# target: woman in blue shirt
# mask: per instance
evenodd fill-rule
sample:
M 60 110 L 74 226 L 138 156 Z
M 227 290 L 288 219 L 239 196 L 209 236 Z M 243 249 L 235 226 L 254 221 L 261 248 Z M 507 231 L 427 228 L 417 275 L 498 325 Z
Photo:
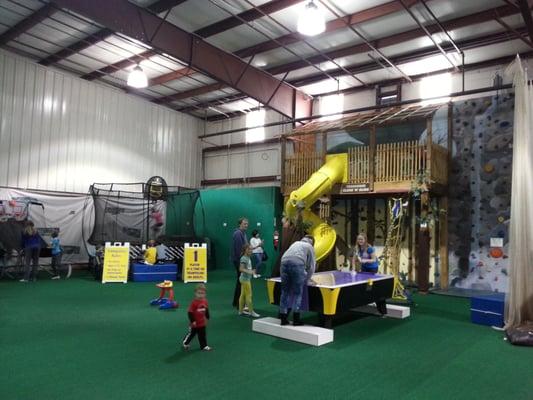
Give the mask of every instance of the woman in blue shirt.
M 361 272 L 377 273 L 379 264 L 375 253 L 375 249 L 369 244 L 366 235 L 361 232 L 357 237 L 356 243 L 352 259 L 352 265 L 355 265 L 356 261 L 361 267 Z

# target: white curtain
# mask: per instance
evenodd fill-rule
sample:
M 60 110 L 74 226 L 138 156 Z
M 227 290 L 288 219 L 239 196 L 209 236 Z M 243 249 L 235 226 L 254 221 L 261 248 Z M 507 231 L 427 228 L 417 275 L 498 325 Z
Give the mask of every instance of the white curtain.
M 510 237 L 510 272 L 509 289 L 506 300 L 506 328 L 518 326 L 528 321 L 533 322 L 533 131 L 533 88 L 531 82 L 528 82 L 527 76 L 519 57 L 508 67 L 507 72 L 513 76 L 513 82 L 515 89 L 515 101 L 513 147 L 512 181 L 511 202 Z

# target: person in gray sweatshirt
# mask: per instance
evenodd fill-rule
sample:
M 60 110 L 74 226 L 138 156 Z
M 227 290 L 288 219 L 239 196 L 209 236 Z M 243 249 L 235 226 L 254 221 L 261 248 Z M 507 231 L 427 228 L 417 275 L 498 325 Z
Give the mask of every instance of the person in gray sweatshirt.
M 314 247 L 314 238 L 310 235 L 306 235 L 301 240 L 294 243 L 286 250 L 281 259 L 281 269 L 280 267 L 281 283 L 280 312 L 281 325 L 287 325 L 289 308 L 293 310 L 293 326 L 303 325 L 300 319 L 300 309 L 303 290 L 307 283 L 311 279 L 316 267 L 316 263 Z

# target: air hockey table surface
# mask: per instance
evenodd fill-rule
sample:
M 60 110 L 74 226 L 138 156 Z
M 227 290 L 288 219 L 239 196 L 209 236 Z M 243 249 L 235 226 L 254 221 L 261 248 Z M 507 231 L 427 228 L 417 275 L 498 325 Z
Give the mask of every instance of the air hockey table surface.
M 357 307 L 375 302 L 384 304 L 386 300 L 392 297 L 394 282 L 394 276 L 361 272 L 356 273 L 333 270 L 315 273 L 311 279 L 317 284 L 308 284 L 306 290 L 303 291 L 301 311 L 313 311 L 319 313 L 322 324 L 327 328 L 331 328 L 332 320 L 335 315 Z M 267 279 L 268 298 L 271 304 L 279 305 L 281 290 L 281 277 Z

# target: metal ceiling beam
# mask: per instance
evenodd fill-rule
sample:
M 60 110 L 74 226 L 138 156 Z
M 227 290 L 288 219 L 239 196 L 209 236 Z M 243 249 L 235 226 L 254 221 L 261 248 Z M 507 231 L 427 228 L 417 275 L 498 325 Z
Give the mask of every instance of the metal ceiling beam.
M 321 118 L 334 116 L 338 115 L 342 116 L 351 114 L 383 109 L 390 108 L 388 105 L 376 105 L 374 106 L 369 106 L 339 111 L 334 113 L 313 115 L 305 118 L 279 121 L 277 122 L 267 123 L 251 127 L 237 128 L 215 133 L 201 135 L 198 139 L 203 139 L 211 137 L 220 136 L 257 128 L 263 128 L 300 123 L 304 123 Z M 445 95 L 453 98 L 468 96 L 483 93 L 489 93 L 498 90 L 512 89 L 512 84 L 508 84 L 500 86 L 498 89 L 491 86 L 472 90 L 463 90 L 459 92 L 455 92 Z M 401 106 L 420 103 L 427 99 L 417 98 L 415 99 L 404 100 L 394 105 L 396 106 Z M 308 133 L 302 133 L 298 134 L 291 134 L 290 139 L 296 136 L 308 135 Z M 439 96 L 438 98 L 446 97 L 444 96 Z M 282 136 L 287 136 L 286 134 Z
M 218 90 L 222 88 L 227 87 L 227 85 L 220 83 L 216 83 L 204 86 L 186 91 L 181 92 L 176 94 L 158 98 L 152 101 L 155 103 L 160 104 L 164 104 L 196 96 Z
M 518 0 L 518 4 L 523 18 L 526 25 L 528 29 L 528 33 L 531 41 L 532 40 L 533 42 L 533 18 L 532 18 L 530 6 L 527 0 Z
M 443 33 L 447 36 L 449 42 L 453 45 L 457 52 L 457 53 L 462 54 L 462 50 L 458 47 L 453 39 L 445 28 L 440 22 L 436 15 L 432 12 L 431 8 L 426 4 L 427 0 L 421 0 L 422 5 L 423 5 L 426 10 L 441 29 Z
M 121 85 L 115 82 L 112 82 L 108 81 L 106 83 L 122 91 L 127 94 L 135 94 L 135 95 L 144 99 L 151 102 L 154 98 L 147 94 L 136 90 L 132 90 L 132 88 L 127 86 Z M 191 113 L 187 111 L 180 111 L 182 112 L 196 118 L 199 118 L 199 116 Z M 165 108 L 166 107 L 175 111 L 176 111 L 176 108 L 170 105 L 166 105 Z
M 39 64 L 46 66 L 56 63 L 72 55 L 80 52 L 101 41 L 105 40 L 113 35 L 113 31 L 106 29 L 102 29 L 89 36 L 72 44 L 65 48 L 39 61 Z M 155 13 L 160 13 L 170 9 L 186 1 L 187 0 L 160 0 L 147 7 L 147 9 Z M 114 68 L 112 72 L 115 72 Z
M 183 3 L 188 0 L 159 0 L 147 7 L 146 8 L 153 12 L 153 13 L 158 14 L 171 9 Z
M 329 78 L 338 81 L 334 78 L 329 76 L 327 72 L 323 70 L 318 66 L 310 62 L 308 62 L 301 56 L 289 47 L 282 45 L 283 48 L 298 59 L 304 62 L 309 66 L 317 70 Z M 269 34 L 258 28 L 252 24 L 248 22 L 241 19 L 242 22 L 255 31 L 271 40 L 276 40 L 275 38 L 271 38 Z M 226 8 L 218 4 L 216 0 L 208 0 L 213 4 L 223 11 L 230 14 L 234 17 L 239 18 L 238 16 Z M 327 58 L 322 52 L 315 48 L 314 49 L 315 51 Z M 248 61 L 249 65 L 253 60 L 253 56 Z M 253 6 L 253 3 L 251 3 L 247 0 L 244 0 L 249 4 Z M 364 84 L 365 83 L 355 77 L 360 83 Z
M 453 30 L 494 20 L 494 18 L 507 16 L 517 14 L 518 10 L 511 6 L 503 6 L 499 7 L 461 17 L 439 23 L 447 30 Z M 377 48 L 381 48 L 399 44 L 411 40 L 426 36 L 426 32 L 420 28 L 416 28 L 372 41 L 372 45 Z M 339 49 L 326 53 L 329 57 L 338 58 L 364 53 L 371 50 L 365 42 L 355 45 Z M 267 69 L 268 72 L 275 75 L 302 68 L 307 65 L 300 61 L 294 62 Z M 431 33 L 435 33 L 440 31 L 439 24 L 427 25 L 426 29 Z M 314 56 L 307 59 L 312 62 L 317 63 L 327 61 L 320 56 Z
M 330 21 L 326 25 L 326 32 L 330 32 L 341 28 L 345 28 L 347 23 L 351 25 L 368 21 L 385 16 L 389 14 L 403 10 L 403 4 L 398 0 L 364 10 L 347 16 Z M 288 44 L 306 40 L 306 37 L 297 33 L 293 33 L 262 43 L 271 43 L 276 46 L 271 48 L 281 47 Z M 265 9 L 267 5 L 273 5 L 273 1 L 258 7 L 256 10 L 248 10 L 257 12 L 257 18 L 269 13 Z M 235 52 L 234 54 L 242 58 L 247 57 L 254 54 L 247 54 L 251 48 L 246 48 Z M 208 28 L 213 27 L 218 24 L 214 24 L 202 29 L 206 29 L 205 36 L 206 37 L 220 32 L 207 30 Z M 241 13 L 234 17 L 226 19 L 238 21 L 241 25 L 244 18 Z M 404 3 L 409 6 L 417 3 L 421 0 L 404 0 Z M 323 61 L 328 61 L 331 59 L 323 55 Z M 270 8 L 271 13 L 277 11 Z M 199 30 L 194 33 L 199 34 L 201 30 Z M 229 29 L 234 26 L 228 26 L 227 29 Z M 265 51 L 271 49 L 265 47 Z M 260 44 L 256 46 L 261 46 L 264 44 Z M 291 2 L 294 4 L 298 2 Z M 281 1 L 276 3 L 282 3 Z M 165 83 L 163 80 L 161 83 Z
M 338 18 L 327 22 L 324 34 L 341 29 L 346 28 L 346 23 L 352 25 L 361 23 L 376 19 L 381 17 L 401 11 L 403 7 L 399 0 L 395 0 L 384 4 L 360 11 L 342 18 Z M 244 58 L 281 47 L 277 42 L 287 45 L 303 40 L 306 37 L 296 32 L 276 38 L 276 41 L 270 40 L 239 50 L 233 53 L 240 57 Z M 420 0 L 404 0 L 408 7 L 415 4 Z
M 493 44 L 501 43 L 509 40 L 509 34 L 506 32 L 500 32 L 493 34 L 488 34 L 478 38 L 466 40 L 457 43 L 463 50 L 469 50 Z M 392 57 L 391 60 L 396 63 L 401 64 L 423 60 L 422 59 L 440 54 L 439 50 L 432 47 L 430 47 Z M 304 77 L 290 81 L 291 84 L 298 87 L 312 84 L 324 80 L 318 73 L 313 75 Z M 374 62 L 359 64 L 345 67 L 357 73 L 363 73 L 373 71 L 378 69 Z M 344 73 L 342 70 L 330 70 L 333 75 L 340 75 Z M 453 52 L 453 47 L 449 46 L 444 49 Z M 524 28 L 517 30 L 517 34 L 524 32 Z
M 262 14 L 269 14 L 281 10 L 281 6 L 287 7 L 302 1 L 289 1 L 280 0 L 276 1 L 272 1 L 256 8 L 226 19 L 218 23 L 213 24 L 194 32 L 205 38 L 242 24 L 245 23 L 241 20 L 251 21 L 251 15 L 255 16 L 255 19 L 262 17 Z M 352 24 L 365 22 L 374 19 L 402 10 L 403 8 L 399 0 L 396 0 L 391 2 L 352 14 L 346 17 L 346 21 Z M 306 37 L 295 32 L 275 39 L 267 41 L 252 47 L 239 50 L 233 54 L 245 58 L 254 54 L 248 54 L 251 50 L 257 46 L 263 46 L 264 43 L 271 43 L 272 48 L 276 48 L 307 39 Z M 326 32 L 333 31 L 345 27 L 346 23 L 341 19 L 337 19 L 327 23 L 326 28 Z M 413 5 L 421 0 L 405 0 L 406 4 Z M 256 13 L 246 16 L 242 15 L 255 10 Z M 265 47 L 265 51 L 271 49 Z M 224 21 L 228 21 L 227 25 Z M 161 83 L 166 83 L 162 80 Z
M 16 38 L 36 25 L 45 19 L 57 12 L 57 10 L 49 4 L 47 4 L 12 27 L 5 32 L 0 35 L 0 45 L 4 45 L 12 40 Z
M 249 0 L 243 0 L 255 9 L 261 12 L 262 15 L 266 17 L 275 24 L 283 29 L 291 34 L 291 30 L 287 26 L 271 16 L 271 15 L 267 14 L 262 11 Z M 343 69 L 343 66 L 339 64 L 334 60 L 326 56 L 323 51 L 318 48 L 307 39 L 303 39 L 303 43 L 317 53 L 324 56 L 333 64 L 337 67 Z M 348 70 L 344 70 L 347 74 L 352 76 L 353 79 L 366 86 L 366 83 L 358 77 L 352 74 Z M 321 71 L 322 68 L 312 65 L 316 68 Z M 336 80 L 337 84 L 340 81 Z M 282 46 L 285 48 L 287 46 Z
M 533 48 L 533 43 L 528 39 L 527 38 L 527 32 L 523 35 L 517 31 L 517 30 L 506 23 L 502 20 L 496 17 L 496 21 L 501 25 L 508 31 L 515 34 L 515 36 L 521 40 L 530 47 Z
M 243 100 L 249 96 L 239 93 L 233 95 L 200 103 L 190 106 L 177 108 L 176 110 L 182 112 L 191 112 L 197 110 L 202 110 L 207 108 L 214 107 L 231 102 L 236 101 Z
M 517 14 L 519 11 L 510 5 L 496 8 L 447 21 L 426 27 L 430 32 L 434 30 L 438 31 L 442 25 L 445 29 L 456 29 L 478 23 L 490 21 L 494 19 L 497 14 L 501 17 Z M 409 40 L 424 36 L 425 32 L 421 29 L 414 29 L 379 39 L 374 41 L 374 45 L 378 47 L 384 47 L 394 45 Z M 437 49 L 432 48 L 418 51 L 401 56 L 392 57 L 392 61 L 395 63 L 414 61 L 440 53 Z M 330 52 L 330 57 L 333 53 L 339 57 L 362 53 L 368 51 L 367 45 L 363 43 L 361 44 Z M 324 79 L 320 74 L 313 75 L 290 81 L 291 84 L 298 87 L 318 82 Z M 269 69 L 267 71 L 273 74 L 284 73 L 291 70 L 302 68 L 302 66 L 298 61 Z M 508 35 L 500 33 L 492 35 L 486 35 L 482 37 L 484 45 L 495 43 L 500 43 L 508 39 Z M 346 68 L 351 71 L 357 73 L 367 72 L 375 69 L 375 63 L 361 64 Z M 472 39 L 455 45 L 465 50 L 462 46 L 468 46 L 469 49 L 480 46 L 478 39 Z M 340 76 L 346 73 L 339 69 L 327 71 L 331 76 Z M 218 104 L 223 104 L 227 102 L 234 101 L 231 95 L 226 102 L 224 98 L 218 99 Z M 316 55 L 314 58 L 316 62 L 323 61 Z M 203 107 L 201 103 L 197 108 Z
M 150 57 L 157 55 L 157 52 L 153 50 L 149 50 L 120 61 L 95 71 L 93 71 L 80 77 L 90 81 L 105 75 L 111 74 L 120 70 L 133 66 Z
M 126 0 L 116 0 L 112 2 L 105 0 L 58 0 L 54 2 L 59 6 L 86 17 L 110 29 L 140 41 L 153 47 L 164 53 L 183 61 L 193 68 L 221 82 L 225 83 L 260 102 L 265 104 L 270 98 L 270 107 L 284 115 L 292 117 L 300 115 L 307 116 L 311 111 L 311 97 L 284 82 L 280 84 L 279 80 L 271 75 L 248 64 L 236 57 L 171 24 Z
M 406 80 L 410 81 L 409 76 L 405 73 L 393 63 L 392 63 L 386 55 L 378 49 L 370 42 L 366 38 L 366 37 L 357 30 L 350 24 L 346 21 L 344 21 L 347 28 L 351 31 L 366 44 L 369 48 L 380 56 L 382 60 L 386 62 L 391 67 L 401 74 Z M 328 9 L 328 11 L 335 15 L 337 18 L 342 19 L 346 18 L 346 16 L 340 14 L 330 5 L 323 1 L 319 0 L 322 4 L 322 5 Z M 410 13 L 409 7 L 403 0 L 400 0 L 405 9 Z
M 248 21 L 252 21 L 263 16 L 261 12 L 255 9 L 251 9 L 239 14 L 235 17 L 231 17 L 216 23 L 209 25 L 194 32 L 196 34 L 204 38 L 206 38 L 243 24 L 243 20 Z M 289 7 L 302 1 L 303 0 L 275 0 L 264 4 L 258 7 L 265 13 L 272 13 L 283 9 Z M 185 68 L 175 71 L 177 78 L 173 77 L 173 73 L 164 74 L 150 81 L 149 86 L 159 85 L 179 78 L 183 76 L 188 76 L 192 74 L 190 68 Z M 153 5 L 148 8 L 152 10 Z
M 162 84 L 169 81 L 192 75 L 197 72 L 190 68 L 183 68 L 178 70 L 169 72 L 169 73 L 158 76 L 149 80 L 148 86 L 154 86 Z
M 277 12 L 302 2 L 304 0 L 273 0 L 261 5 L 257 7 L 259 9 L 251 9 L 238 14 L 237 17 L 230 17 L 218 22 L 197 30 L 194 33 L 204 38 L 209 37 L 241 25 L 243 24 L 242 20 L 249 22 L 263 17 L 262 13 L 269 14 Z
M 509 34 L 506 32 L 497 32 L 499 33 L 490 34 L 477 38 L 458 42 L 457 45 L 464 50 L 470 50 L 475 48 L 504 42 L 509 40 Z M 431 47 L 403 54 L 395 57 L 391 57 L 392 61 L 397 64 L 402 64 L 421 60 L 422 59 L 440 54 L 439 50 Z M 231 96 L 217 99 L 211 102 L 198 104 L 191 106 L 179 109 L 188 112 L 197 109 L 205 108 L 208 103 L 211 106 L 216 102 L 216 105 L 221 105 L 238 100 L 241 100 L 247 96 L 242 96 L 238 98 Z M 290 81 L 291 84 L 298 87 L 308 85 L 325 80 L 319 73 L 314 75 L 301 78 Z M 373 71 L 380 68 L 373 62 L 348 66 L 346 68 L 356 73 L 363 73 Z M 405 79 L 394 79 L 389 81 L 391 85 L 399 83 L 405 83 Z M 339 69 L 337 70 L 331 70 L 330 73 L 334 75 L 341 75 L 345 72 Z M 354 91 L 367 90 L 369 88 L 360 87 L 346 89 Z M 517 35 L 523 34 L 526 28 L 520 28 L 515 31 Z M 446 50 L 453 50 L 453 46 L 445 47 Z M 372 81 L 371 85 L 375 86 L 377 83 Z M 476 63 L 476 67 L 481 68 L 480 66 Z M 345 91 L 339 91 L 340 94 Z
M 516 59 L 516 55 L 514 53 L 513 55 L 501 57 L 480 62 L 468 64 L 459 67 L 460 69 L 460 73 L 468 71 L 480 69 L 500 65 L 504 65 L 508 64 Z M 324 92 L 316 95 L 317 97 L 326 96 L 333 94 L 349 94 L 358 93 L 369 89 L 360 87 L 354 87 L 352 88 L 347 88 L 337 92 Z M 439 70 L 428 73 L 412 76 L 413 81 L 418 81 L 426 77 L 444 74 L 445 73 L 454 73 L 456 69 L 448 68 L 447 69 Z M 374 86 L 390 86 L 404 83 L 402 79 L 393 79 L 384 81 L 374 82 Z M 528 59 L 533 58 L 533 51 L 521 53 L 519 55 L 521 59 Z
M 406 11 L 417 24 L 426 34 L 426 35 L 433 43 L 439 50 L 443 56 L 450 64 L 454 68 L 458 71 L 458 69 L 454 62 L 450 58 L 437 41 L 433 38 L 432 34 L 427 29 L 418 19 L 405 3 L 404 0 L 400 0 Z M 437 21 L 437 26 L 442 29 L 442 25 Z M 447 31 L 443 28 L 444 32 Z
M 67 47 L 37 62 L 42 65 L 47 66 L 58 62 L 72 55 L 84 50 L 89 47 L 101 41 L 106 39 L 111 36 L 113 32 L 107 29 L 103 29 L 99 31 L 84 39 L 74 43 Z

